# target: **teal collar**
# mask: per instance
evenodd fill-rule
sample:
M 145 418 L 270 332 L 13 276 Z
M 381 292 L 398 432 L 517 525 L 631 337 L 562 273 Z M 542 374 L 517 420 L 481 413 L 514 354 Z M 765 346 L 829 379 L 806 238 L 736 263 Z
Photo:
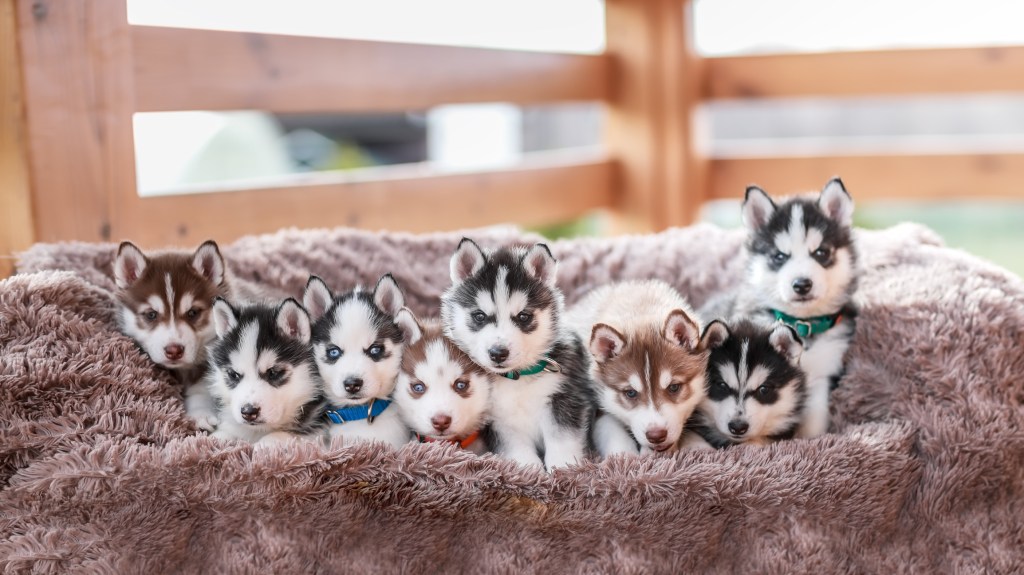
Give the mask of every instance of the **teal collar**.
M 515 370 L 500 374 L 502 376 L 511 380 L 518 380 L 522 376 L 534 375 L 546 370 L 557 372 L 557 369 L 549 369 L 550 363 L 546 360 L 540 360 L 539 362 L 527 368 L 520 370 Z
M 343 424 L 350 421 L 365 420 L 372 424 L 375 418 L 378 416 L 390 405 L 391 401 L 386 399 L 372 399 L 368 404 L 342 407 L 329 406 L 325 414 L 330 421 L 335 424 Z
M 799 337 L 803 338 L 822 333 L 832 328 L 841 320 L 842 314 L 838 313 L 834 314 L 807 318 L 798 318 L 774 309 L 770 309 L 776 319 L 794 328 Z

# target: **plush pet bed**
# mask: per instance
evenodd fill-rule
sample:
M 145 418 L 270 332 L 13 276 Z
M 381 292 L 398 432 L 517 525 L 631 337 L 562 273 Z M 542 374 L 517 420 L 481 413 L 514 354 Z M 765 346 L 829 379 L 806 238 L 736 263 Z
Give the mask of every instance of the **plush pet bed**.
M 833 433 L 817 439 L 662 457 L 621 457 L 546 474 L 439 445 L 324 447 L 310 445 L 260 449 L 199 436 L 183 412 L 181 393 L 167 373 L 153 366 L 115 327 L 108 274 L 114 245 L 38 245 L 21 256 L 19 275 L 0 283 L 0 572 L 231 573 L 439 572 L 766 573 L 1023 572 L 1024 559 L 1024 282 L 998 268 L 943 246 L 933 234 L 915 225 L 859 234 L 864 272 L 858 297 L 862 312 L 843 385 L 833 393 Z M 338 289 L 370 284 L 383 272 L 394 271 L 416 314 L 435 313 L 459 234 L 417 235 L 300 230 L 247 238 L 222 247 L 229 264 L 240 277 L 298 294 L 311 271 Z M 647 236 L 553 242 L 562 287 L 570 304 L 587 289 L 615 279 L 657 277 L 677 286 L 696 305 L 742 278 L 741 232 L 698 226 Z M 537 239 L 506 229 L 474 232 L 484 245 Z

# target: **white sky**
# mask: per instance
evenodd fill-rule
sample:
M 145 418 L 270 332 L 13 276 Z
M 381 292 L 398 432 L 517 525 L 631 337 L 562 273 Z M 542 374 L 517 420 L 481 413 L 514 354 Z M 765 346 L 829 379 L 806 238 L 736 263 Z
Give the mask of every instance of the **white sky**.
M 599 0 L 129 0 L 129 20 L 141 24 L 269 32 L 303 35 L 591 53 L 603 49 L 603 2 Z M 933 46 L 1024 44 L 1024 2 L 1013 0 L 696 0 L 696 46 L 707 55 L 755 52 Z

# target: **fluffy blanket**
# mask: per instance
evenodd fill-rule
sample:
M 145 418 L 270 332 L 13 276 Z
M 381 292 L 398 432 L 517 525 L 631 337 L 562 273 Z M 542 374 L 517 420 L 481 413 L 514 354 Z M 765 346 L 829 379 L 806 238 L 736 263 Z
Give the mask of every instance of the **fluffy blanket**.
M 0 283 L 0 569 L 3 573 L 346 572 L 856 573 L 1024 572 L 1024 282 L 1000 269 L 943 246 L 930 231 L 907 225 L 859 235 L 864 273 L 858 298 L 862 311 L 845 381 L 833 395 L 833 432 L 822 438 L 665 457 L 617 457 L 548 474 L 439 445 L 264 448 L 225 443 L 198 435 L 183 412 L 181 393 L 168 374 L 153 366 L 115 327 L 108 274 L 113 245 L 38 245 L 21 256 L 19 275 Z M 317 230 L 245 238 L 223 248 L 230 265 L 242 278 L 298 294 L 311 271 L 337 289 L 370 284 L 384 271 L 394 271 L 417 314 L 435 314 L 459 234 L 413 235 Z M 588 288 L 616 279 L 655 277 L 676 285 L 697 307 L 716 291 L 734 285 L 742 276 L 741 233 L 698 225 L 647 236 L 554 242 L 560 281 L 570 303 Z M 508 229 L 475 233 L 484 245 L 532 239 Z

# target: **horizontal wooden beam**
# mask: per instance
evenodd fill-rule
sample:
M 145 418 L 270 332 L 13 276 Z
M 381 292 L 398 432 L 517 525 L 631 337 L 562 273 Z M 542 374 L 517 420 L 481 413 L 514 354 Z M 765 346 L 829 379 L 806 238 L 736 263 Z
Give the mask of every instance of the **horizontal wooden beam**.
M 607 100 L 610 89 L 610 61 L 607 56 L 545 53 L 202 30 L 133 26 L 136 100 L 136 111 L 261 109 L 277 112 L 347 112 L 419 110 L 447 103 L 504 102 L 527 104 L 561 101 Z
M 710 194 L 712 199 L 741 198 L 747 185 L 757 184 L 773 195 L 818 190 L 831 176 L 840 175 L 856 200 L 1024 199 L 1024 153 L 989 153 L 984 154 L 950 154 L 904 155 L 894 154 L 831 156 L 804 156 L 761 158 L 724 158 L 711 160 Z
M 291 184 L 236 191 L 221 190 L 181 195 L 140 198 L 133 207 L 132 224 L 120 229 L 118 239 L 131 239 L 147 246 L 192 245 L 209 238 L 227 242 L 246 234 L 271 232 L 284 227 L 314 228 L 345 225 L 360 228 L 422 232 L 507 223 L 537 225 L 568 221 L 594 209 L 612 207 L 614 162 L 602 157 L 572 160 L 533 160 L 514 168 L 487 172 L 433 173 L 426 165 L 372 169 L 371 177 L 343 173 L 311 175 Z
M 926 49 L 772 55 L 710 58 L 705 61 L 707 68 L 705 98 L 712 99 L 784 98 L 826 96 L 868 96 L 955 93 L 1024 92 L 1024 47 L 991 47 L 987 48 Z

